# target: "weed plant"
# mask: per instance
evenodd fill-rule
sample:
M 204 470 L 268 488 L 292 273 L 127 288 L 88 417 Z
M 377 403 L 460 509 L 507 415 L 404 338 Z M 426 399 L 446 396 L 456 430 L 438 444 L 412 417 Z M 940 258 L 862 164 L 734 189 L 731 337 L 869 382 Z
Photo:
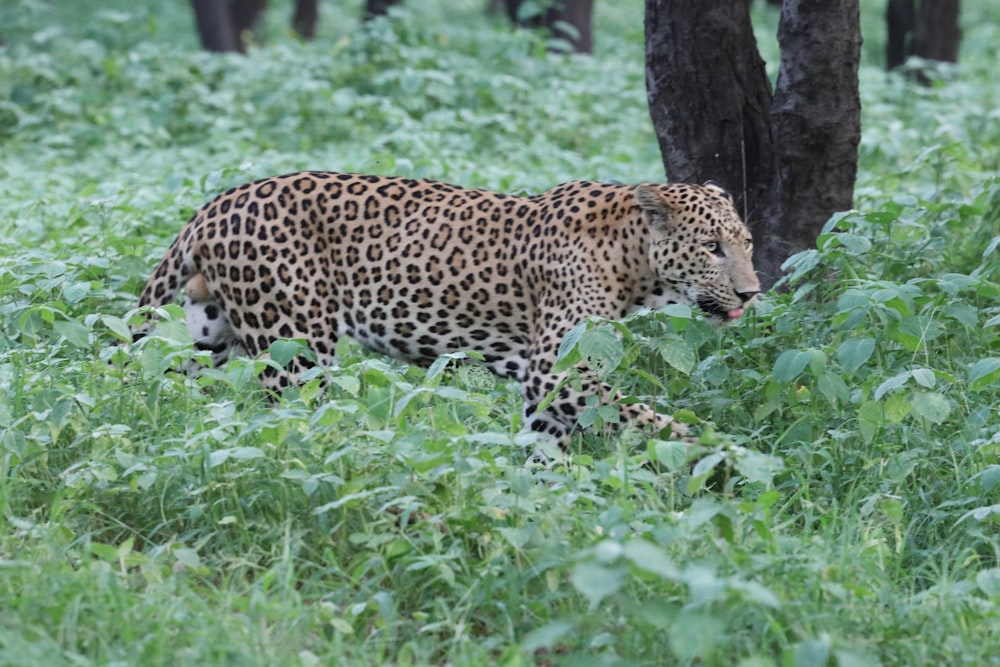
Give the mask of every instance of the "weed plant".
M 214 192 L 257 176 L 313 168 L 428 177 L 512 192 L 536 192 L 570 179 L 662 180 L 662 170 L 645 103 L 641 1 L 597 2 L 595 57 L 548 55 L 544 36 L 515 30 L 484 14 L 481 0 L 410 2 L 396 20 L 359 25 L 360 3 L 323 3 L 320 36 L 313 44 L 296 42 L 285 25 L 289 3 L 273 2 L 264 42 L 244 57 L 200 53 L 187 3 L 17 1 L 0 8 L 0 530 L 0 665 L 779 665 L 983 665 L 1000 663 L 1000 285 L 1000 102 L 995 73 L 1000 12 L 988 3 L 965 3 L 962 64 L 941 70 L 930 88 L 881 71 L 882 7 L 865 5 L 864 127 L 855 210 L 834 217 L 813 249 L 789 260 L 783 291 L 766 295 L 745 321 L 719 332 L 686 308 L 640 313 L 623 323 L 583 322 L 563 347 L 565 365 L 586 359 L 613 384 L 697 423 L 697 443 L 650 439 L 630 429 L 612 434 L 617 410 L 594 405 L 583 417 L 593 428 L 547 468 L 526 464 L 538 441 L 521 430 L 519 389 L 454 356 L 424 371 L 363 351 L 351 341 L 339 342 L 337 365 L 270 405 L 254 380 L 263 363 L 240 359 L 193 380 L 170 371 L 194 355 L 178 307 L 167 307 L 157 334 L 131 345 L 127 325 L 138 290 L 182 223 Z M 775 13 L 761 6 L 755 16 L 763 50 L 773 64 Z

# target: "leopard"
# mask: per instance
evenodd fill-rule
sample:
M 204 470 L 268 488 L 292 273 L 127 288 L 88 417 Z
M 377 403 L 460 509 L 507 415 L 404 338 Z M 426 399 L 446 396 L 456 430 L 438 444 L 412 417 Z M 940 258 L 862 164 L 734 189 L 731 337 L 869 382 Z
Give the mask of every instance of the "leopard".
M 379 353 L 425 367 L 447 353 L 466 352 L 498 376 L 519 381 L 523 398 L 522 425 L 565 443 L 592 395 L 609 404 L 622 398 L 607 384 L 584 372 L 568 383 L 566 370 L 556 369 L 561 341 L 573 327 L 586 318 L 620 319 L 643 308 L 660 309 L 675 303 L 699 309 L 710 322 L 726 326 L 742 317 L 761 289 L 753 263 L 753 241 L 728 192 L 717 184 L 568 182 L 536 195 L 506 194 L 418 178 L 310 171 L 265 178 L 230 188 L 204 204 L 184 226 L 153 271 L 137 302 L 146 314 L 183 297 L 184 318 L 197 349 L 206 352 L 214 366 L 237 354 L 265 358 L 275 340 L 302 339 L 313 354 L 298 356 L 280 370 L 269 366 L 259 378 L 265 389 L 281 394 L 311 368 L 335 366 L 338 339 L 346 336 Z M 686 433 L 686 426 L 645 403 L 620 402 L 620 421 L 658 432 Z M 134 338 L 148 334 L 155 317 L 133 327 Z

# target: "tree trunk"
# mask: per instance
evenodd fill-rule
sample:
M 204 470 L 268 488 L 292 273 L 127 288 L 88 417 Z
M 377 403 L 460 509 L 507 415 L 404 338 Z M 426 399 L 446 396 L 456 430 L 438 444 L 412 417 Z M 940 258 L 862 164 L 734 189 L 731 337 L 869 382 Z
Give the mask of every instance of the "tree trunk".
M 524 0 L 506 0 L 507 13 L 511 21 L 522 27 L 529 28 L 545 28 L 553 36 L 569 43 L 573 51 L 580 53 L 593 53 L 593 31 L 592 26 L 593 0 L 550 0 L 548 8 L 535 15 L 527 17 L 522 15 L 521 8 Z
M 860 101 L 858 89 L 860 34 L 858 0 L 784 0 L 779 31 L 781 64 L 773 100 L 763 63 L 757 50 L 746 0 L 646 0 L 647 89 L 651 112 L 669 180 L 697 182 L 714 179 L 730 190 L 755 235 L 756 263 L 765 289 L 779 279 L 781 263 L 793 253 L 812 247 L 818 232 L 833 213 L 851 208 L 860 134 Z
M 366 0 L 365 6 L 363 12 L 363 20 L 370 20 L 375 17 L 387 15 L 389 7 L 401 4 L 402 0 Z
M 889 0 L 886 11 L 887 33 L 886 56 L 888 69 L 894 69 L 904 64 L 912 51 L 910 40 L 915 24 L 915 13 L 914 0 Z
M 922 0 L 916 20 L 916 31 L 913 43 L 913 53 L 922 58 L 945 62 L 957 62 L 961 35 L 958 22 L 960 9 L 960 0 Z
M 887 68 L 892 69 L 904 65 L 912 54 L 924 59 L 946 62 L 957 62 L 961 35 L 959 24 L 960 0 L 921 0 L 918 5 L 916 0 L 889 0 L 886 14 L 888 39 L 886 52 Z M 931 80 L 925 74 L 917 72 L 917 79 L 926 84 Z
M 770 186 L 773 175 L 771 133 L 769 118 L 772 94 L 764 63 L 759 54 L 750 21 L 748 4 L 744 1 L 664 0 L 647 0 L 645 19 L 646 41 L 646 86 L 651 116 L 658 139 L 668 180 L 678 182 L 717 181 L 733 195 L 741 212 L 756 208 L 756 203 Z
M 191 0 L 196 20 L 197 27 L 202 45 L 205 50 L 216 52 L 242 52 L 242 46 L 239 40 L 239 33 L 235 31 L 229 6 L 227 0 Z
M 318 0 L 296 0 L 294 12 L 292 20 L 292 26 L 297 35 L 306 40 L 312 40 L 315 36 L 318 19 Z
M 230 0 L 229 5 L 233 28 L 240 43 L 240 50 L 245 51 L 248 41 L 247 37 L 253 32 L 260 16 L 267 7 L 267 0 Z
M 784 0 L 778 32 L 781 60 L 771 112 L 774 152 L 775 178 L 761 208 L 761 216 L 751 224 L 758 241 L 758 268 L 768 282 L 778 279 L 782 262 L 793 253 L 813 247 L 818 233 L 833 213 L 852 208 L 861 130 L 860 119 L 859 69 L 861 44 L 859 0 Z

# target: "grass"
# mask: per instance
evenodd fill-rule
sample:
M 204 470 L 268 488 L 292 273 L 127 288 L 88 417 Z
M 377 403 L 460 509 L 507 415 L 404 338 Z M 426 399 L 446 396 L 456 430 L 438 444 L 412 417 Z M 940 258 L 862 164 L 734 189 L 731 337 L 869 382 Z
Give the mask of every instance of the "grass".
M 0 478 L 0 664 L 477 665 L 980 665 L 1000 663 L 1000 549 L 999 308 L 1000 132 L 994 70 L 1000 15 L 985 2 L 965 5 L 962 62 L 927 89 L 880 70 L 882 8 L 865 4 L 864 127 L 855 207 L 790 264 L 786 292 L 768 295 L 744 323 L 720 332 L 681 309 L 627 321 L 622 347 L 608 352 L 614 382 L 700 421 L 700 443 L 678 443 L 605 433 L 596 412 L 597 433 L 579 436 L 569 457 L 547 470 L 524 466 L 534 440 L 520 431 L 518 387 L 448 359 L 429 370 L 408 367 L 342 342 L 328 389 L 309 383 L 270 407 L 255 384 L 256 361 L 241 360 L 195 381 L 166 371 L 193 353 L 177 316 L 139 345 L 115 347 L 148 271 L 192 211 L 227 184 L 306 167 L 434 177 L 473 186 L 532 193 L 569 179 L 659 180 L 663 173 L 645 105 L 640 2 L 598 3 L 596 57 L 546 56 L 543 40 L 484 17 L 480 0 L 411 2 L 402 22 L 358 26 L 359 7 L 324 4 L 320 38 L 301 45 L 289 35 L 287 2 L 271 9 L 267 42 L 244 58 L 201 54 L 184 3 L 56 3 L 23 0 L 0 12 Z M 761 6 L 756 13 L 762 51 L 774 64 L 774 14 Z M 579 332 L 593 351 L 609 340 L 606 325 Z

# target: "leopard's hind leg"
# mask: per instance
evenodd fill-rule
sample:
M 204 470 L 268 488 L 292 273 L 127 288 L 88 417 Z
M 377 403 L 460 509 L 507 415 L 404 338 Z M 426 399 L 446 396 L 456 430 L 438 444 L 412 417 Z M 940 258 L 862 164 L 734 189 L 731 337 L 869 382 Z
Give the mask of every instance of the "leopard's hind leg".
M 213 297 L 203 275 L 199 273 L 191 277 L 185 285 L 183 306 L 185 321 L 192 335 L 196 349 L 210 352 L 213 366 L 219 366 L 225 363 L 232 355 L 243 355 L 243 348 L 222 307 Z

